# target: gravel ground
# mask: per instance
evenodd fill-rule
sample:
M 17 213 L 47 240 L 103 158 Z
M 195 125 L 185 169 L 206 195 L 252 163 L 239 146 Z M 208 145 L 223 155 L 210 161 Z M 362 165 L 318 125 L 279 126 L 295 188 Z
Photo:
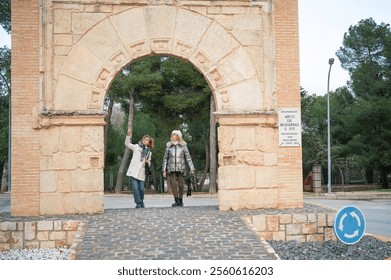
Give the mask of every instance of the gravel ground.
M 59 249 L 12 249 L 8 251 L 0 252 L 0 260 L 67 260 L 70 253 L 70 249 L 57 248 Z
M 348 255 L 347 245 L 337 241 L 315 242 L 305 242 L 301 243 L 293 241 L 288 242 L 276 241 L 268 241 L 269 245 L 273 248 L 282 260 L 382 260 L 391 257 L 391 242 L 384 242 L 370 236 L 364 236 L 360 241 L 352 246 L 352 253 Z M 0 252 L 0 260 L 67 260 L 70 253 L 68 249 L 61 249 L 47 249 L 17 250 L 15 249 L 3 252 Z
M 269 245 L 273 248 L 282 260 L 382 260 L 391 257 L 391 242 L 383 242 L 371 236 L 365 235 L 360 241 L 353 245 L 351 254 L 348 254 L 348 250 L 346 245 L 338 241 L 314 242 L 304 242 L 300 243 L 295 241 L 284 242 L 280 241 L 268 241 Z

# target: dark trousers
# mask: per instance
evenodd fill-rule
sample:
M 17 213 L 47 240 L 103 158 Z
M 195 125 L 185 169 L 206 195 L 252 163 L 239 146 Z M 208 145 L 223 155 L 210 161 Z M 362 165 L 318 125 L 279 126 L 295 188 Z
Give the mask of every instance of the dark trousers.
M 171 188 L 172 191 L 175 198 L 176 197 L 181 199 L 183 198 L 184 190 L 184 178 L 181 172 L 173 172 L 168 174 L 167 179 L 168 187 Z

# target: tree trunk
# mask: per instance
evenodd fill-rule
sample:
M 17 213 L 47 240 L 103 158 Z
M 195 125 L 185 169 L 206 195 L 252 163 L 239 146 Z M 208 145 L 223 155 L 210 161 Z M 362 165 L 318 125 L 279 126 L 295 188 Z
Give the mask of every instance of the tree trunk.
M 209 189 L 209 193 L 214 195 L 217 191 L 217 154 L 216 150 L 217 144 L 216 123 L 216 120 L 214 115 L 215 107 L 213 96 L 211 96 L 210 105 L 210 164 Z
M 204 139 L 204 146 L 205 148 L 206 160 L 203 175 L 200 181 L 199 186 L 199 190 L 202 191 L 203 189 L 206 178 L 206 177 L 209 167 L 210 160 L 209 149 L 208 143 L 206 139 Z
M 386 169 L 382 168 L 381 171 L 381 180 L 382 188 L 388 188 L 388 182 Z
M 2 174 L 1 179 L 1 183 L 0 192 L 7 192 L 8 190 L 8 161 L 6 160 L 0 169 L 0 170 Z
M 340 174 L 341 177 L 342 191 L 344 191 L 344 176 L 343 171 L 341 167 L 338 167 Z
M 115 193 L 122 193 L 124 175 L 126 167 L 128 161 L 130 156 L 131 150 L 125 147 L 124 154 L 122 158 L 120 166 L 118 171 L 115 190 Z M 130 139 L 132 139 L 132 131 L 134 115 L 134 92 L 130 90 L 129 95 L 129 116 L 128 127 L 131 131 Z
M 106 116 L 105 115 L 105 120 L 106 124 L 104 128 L 104 161 L 105 161 L 107 153 L 108 138 L 110 127 L 111 122 L 111 118 L 113 110 L 114 101 L 113 97 L 109 97 L 109 101 L 108 112 Z

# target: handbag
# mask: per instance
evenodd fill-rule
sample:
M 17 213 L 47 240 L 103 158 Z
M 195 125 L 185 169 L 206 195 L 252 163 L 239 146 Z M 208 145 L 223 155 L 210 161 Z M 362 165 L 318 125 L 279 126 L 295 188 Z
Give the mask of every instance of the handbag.
M 153 173 L 151 171 L 148 163 L 145 163 L 145 172 L 146 176 L 150 175 Z

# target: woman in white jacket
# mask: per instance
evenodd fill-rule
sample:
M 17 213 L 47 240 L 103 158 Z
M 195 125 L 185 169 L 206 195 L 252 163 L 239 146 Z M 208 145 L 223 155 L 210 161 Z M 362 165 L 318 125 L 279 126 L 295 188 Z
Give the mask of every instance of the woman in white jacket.
M 144 201 L 144 193 L 146 172 L 145 171 L 145 166 L 147 163 L 150 167 L 151 162 L 152 152 L 154 140 L 148 135 L 144 135 L 141 140 L 138 144 L 134 144 L 130 143 L 130 134 L 131 132 L 129 128 L 125 141 L 125 146 L 133 151 L 131 162 L 127 171 L 126 175 L 130 177 L 131 186 L 134 196 L 134 200 L 136 204 L 136 208 L 145 208 Z

